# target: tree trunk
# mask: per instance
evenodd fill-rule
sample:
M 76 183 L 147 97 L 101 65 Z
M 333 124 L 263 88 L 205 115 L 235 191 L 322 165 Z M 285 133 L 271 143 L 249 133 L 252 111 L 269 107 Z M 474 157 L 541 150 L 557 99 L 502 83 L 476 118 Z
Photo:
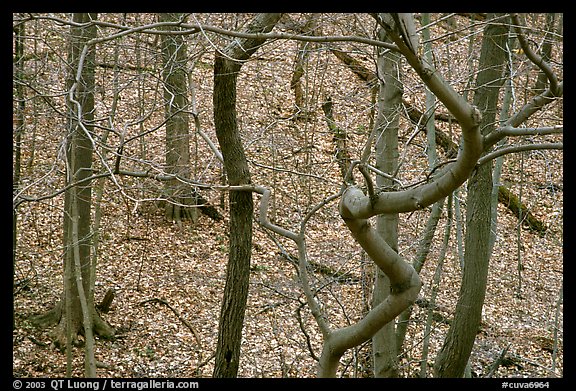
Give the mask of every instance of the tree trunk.
M 347 144 L 347 138 L 348 138 L 346 129 L 339 127 L 334 119 L 333 108 L 333 103 L 331 97 L 327 97 L 326 101 L 322 105 L 328 127 L 333 136 L 332 139 L 335 147 L 334 154 L 339 167 L 343 183 L 348 184 L 354 184 L 354 179 L 351 177 L 347 178 L 347 176 L 350 166 L 351 159 Z
M 20 185 L 21 167 L 21 141 L 25 126 L 25 103 L 24 80 L 24 50 L 25 22 L 14 27 L 15 43 L 14 41 L 15 53 L 14 57 L 15 77 L 19 82 L 14 85 L 17 104 L 15 108 L 15 114 L 13 134 L 14 138 L 13 147 L 13 195 L 18 193 Z M 13 260 L 13 281 L 15 271 L 17 248 L 17 219 L 18 215 L 16 206 L 13 209 L 13 220 L 12 224 L 13 230 L 12 250 Z
M 402 102 L 402 84 L 399 78 L 400 72 L 401 56 L 397 53 L 388 51 L 378 56 L 378 65 L 380 77 L 384 82 L 380 84 L 378 104 L 378 117 L 375 129 L 376 143 L 375 147 L 376 167 L 387 174 L 394 175 L 398 165 L 398 128 Z M 398 377 L 398 364 L 395 334 L 395 322 L 389 322 L 372 337 L 372 342 L 374 369 L 374 377 Z M 394 251 L 398 253 L 398 225 L 399 217 L 397 213 L 390 213 L 377 216 L 376 223 L 376 230 L 386 242 Z M 373 307 L 375 307 L 386 299 L 390 294 L 390 279 L 378 268 L 373 293 Z M 394 181 L 377 175 L 376 182 L 378 189 L 395 189 Z M 381 30 L 381 38 L 385 39 L 385 33 Z
M 230 210 L 230 232 L 229 255 L 223 299 L 219 321 L 219 329 L 213 377 L 218 378 L 224 377 L 228 378 L 237 376 L 239 365 L 242 330 L 249 285 L 252 232 L 253 202 L 252 193 L 248 191 L 232 191 L 229 196 Z M 237 39 L 222 52 L 216 51 L 214 70 L 214 85 L 213 104 L 216 133 L 223 157 L 225 170 L 230 185 L 250 184 L 250 173 L 237 123 L 236 102 L 236 90 L 237 78 L 242 62 L 248 59 L 264 41 L 263 39 Z M 269 32 L 280 18 L 281 14 L 257 14 L 248 27 L 247 32 Z
M 552 55 L 552 43 L 553 39 L 551 36 L 554 32 L 555 28 L 554 27 L 556 19 L 556 13 L 547 13 L 546 16 L 546 24 L 545 28 L 546 32 L 544 37 L 544 41 L 542 45 L 540 50 L 540 54 L 544 61 L 549 62 Z M 543 71 L 539 71 L 537 79 L 533 88 L 535 94 L 537 95 L 542 93 L 546 88 L 548 83 L 548 79 L 546 75 Z
M 73 343 L 78 343 L 78 335 L 84 334 L 83 316 L 78 289 L 75 279 L 76 269 L 74 261 L 74 247 L 77 246 L 81 270 L 81 277 L 87 303 L 88 317 L 92 322 L 95 334 L 107 337 L 113 336 L 114 331 L 95 311 L 93 292 L 91 288 L 91 232 L 90 228 L 91 216 L 91 182 L 86 182 L 65 191 L 63 223 L 64 259 L 64 282 L 65 292 L 62 296 L 62 301 L 46 314 L 33 318 L 34 323 L 42 327 L 58 324 L 53 334 L 56 345 L 62 348 L 66 345 L 68 325 Z M 71 26 L 71 42 L 69 54 L 70 72 L 67 82 L 67 90 L 75 89 L 68 103 L 69 121 L 68 125 L 69 133 L 66 141 L 67 183 L 79 181 L 90 176 L 92 172 L 92 164 L 93 146 L 89 136 L 93 131 L 94 109 L 94 66 L 95 54 L 94 47 L 88 48 L 83 64 L 79 64 L 86 42 L 96 36 L 96 25 L 85 27 Z M 96 14 L 76 13 L 73 17 L 74 23 L 87 23 L 96 18 Z M 73 239 L 73 219 L 77 221 L 78 243 Z M 78 66 L 81 66 L 80 80 L 75 80 Z M 65 298 L 70 298 L 68 303 Z
M 161 35 L 161 46 L 163 62 L 163 72 L 166 130 L 165 152 L 166 172 L 185 179 L 191 179 L 190 126 L 190 107 L 188 79 L 188 62 L 186 41 L 182 35 Z M 216 208 L 212 205 L 194 188 L 178 179 L 166 181 L 165 188 L 167 200 L 164 204 L 165 218 L 169 221 L 179 222 L 184 219 L 189 219 L 195 222 L 200 212 L 214 220 L 219 221 L 223 218 Z M 184 14 L 178 13 L 158 13 L 159 22 L 177 22 L 181 20 Z M 179 27 L 165 26 L 164 31 L 178 31 Z
M 218 341 L 214 377 L 236 377 L 239 363 L 240 344 L 243 321 L 248 289 L 252 224 L 253 201 L 251 192 L 231 192 L 229 196 L 230 210 L 230 247 L 226 283 L 220 317 Z M 214 117 L 217 136 L 222 152 L 228 178 L 233 185 L 250 183 L 250 175 L 240 136 L 238 132 L 235 106 L 236 100 L 236 71 L 232 71 L 229 61 L 217 53 L 214 68 Z
M 311 43 L 303 41 L 298 44 L 297 53 L 295 59 L 293 72 L 290 84 L 290 88 L 294 90 L 294 96 L 297 113 L 297 117 L 307 118 L 309 111 L 307 107 L 308 106 L 302 85 L 302 78 L 305 72 L 305 65 L 311 51 L 310 48 Z M 316 33 L 318 14 L 312 14 L 309 15 L 307 20 L 302 30 L 302 34 L 310 34 L 314 35 Z
M 161 35 L 161 43 L 163 62 L 163 71 L 166 129 L 166 173 L 177 175 L 184 178 L 191 178 L 189 120 L 188 107 L 188 99 L 187 48 L 183 35 Z M 186 208 L 186 206 L 195 204 L 190 186 L 175 179 L 166 182 L 167 201 L 165 205 L 165 216 L 168 221 L 180 221 L 185 218 L 196 219 L 196 208 Z M 176 22 L 180 20 L 183 14 L 175 13 L 159 13 L 158 17 L 160 22 Z M 165 30 L 177 30 L 179 27 L 167 26 Z
M 473 347 L 474 341 L 480 325 L 486 287 L 490 254 L 491 199 L 492 181 L 492 164 L 483 164 L 468 179 L 468 188 L 464 264 L 462 282 L 454 319 L 435 363 L 435 377 L 462 377 Z M 479 63 L 480 70 L 477 77 L 474 104 L 482 111 L 481 134 L 486 134 L 494 130 L 497 116 L 498 95 L 503 82 L 503 70 L 506 60 L 505 51 L 508 29 L 504 23 L 486 25 Z M 487 19 L 492 20 L 499 15 L 489 15 Z

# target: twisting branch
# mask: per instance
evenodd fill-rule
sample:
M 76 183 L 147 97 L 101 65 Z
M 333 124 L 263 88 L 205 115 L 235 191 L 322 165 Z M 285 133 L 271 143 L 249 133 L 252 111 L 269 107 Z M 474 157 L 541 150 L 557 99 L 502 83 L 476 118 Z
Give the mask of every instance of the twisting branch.
M 544 58 L 533 51 L 524 35 L 522 28 L 522 25 L 519 19 L 518 14 L 511 14 L 511 19 L 514 24 L 514 28 L 517 34 L 518 40 L 522 49 L 530 61 L 532 62 L 541 69 L 548 79 L 550 83 L 550 88 L 553 93 L 557 94 L 558 90 L 558 80 L 552 69 L 548 63 L 544 59 Z
M 563 81 L 560 81 L 556 89 L 554 90 L 549 86 L 542 94 L 538 95 L 533 98 L 521 108 L 518 111 L 515 115 L 511 116 L 509 120 L 503 125 L 517 127 L 529 119 L 532 115 L 540 110 L 545 106 L 555 101 L 555 100 L 563 95 Z
M 374 203 L 356 188 L 350 187 L 345 191 L 342 200 L 346 207 L 341 210 L 344 218 L 356 218 L 365 219 L 378 214 L 387 213 L 398 213 L 409 212 L 423 208 L 449 195 L 452 191 L 465 182 L 474 168 L 483 150 L 483 141 L 478 127 L 481 117 L 480 111 L 471 105 L 449 85 L 431 65 L 424 62 L 418 55 L 414 53 L 399 34 L 378 19 L 401 51 L 404 56 L 429 88 L 454 116 L 462 128 L 463 148 L 456 161 L 447 165 L 434 181 L 421 186 L 407 190 L 379 193 Z
M 325 340 L 330 336 L 331 330 L 317 301 L 310 286 L 307 269 L 308 264 L 305 234 L 307 223 L 312 216 L 325 205 L 341 196 L 341 192 L 333 195 L 320 202 L 309 211 L 301 222 L 300 229 L 298 233 L 288 230 L 270 222 L 268 218 L 268 210 L 269 200 L 271 193 L 269 189 L 261 186 L 253 186 L 252 190 L 262 195 L 259 212 L 259 221 L 262 226 L 278 234 L 293 240 L 297 246 L 298 250 L 298 266 L 299 276 L 308 305 L 322 333 Z
M 417 48 L 418 44 L 413 27 L 413 18 L 411 14 L 379 14 L 374 16 L 378 23 L 385 29 L 387 34 L 398 47 L 402 54 L 428 87 L 455 117 L 462 127 L 463 149 L 455 162 L 447 165 L 434 181 L 409 190 L 383 192 L 376 195 L 370 187 L 371 180 L 364 165 L 366 161 L 365 149 L 359 167 L 360 172 L 364 175 L 369 193 L 367 197 L 357 186 L 351 186 L 345 189 L 339 206 L 340 214 L 355 239 L 383 273 L 387 275 L 390 281 L 391 291 L 387 298 L 375 307 L 358 323 L 336 330 L 325 337 L 324 347 L 320 360 L 319 376 L 335 377 L 340 358 L 345 351 L 370 339 L 383 326 L 392 321 L 415 301 L 422 285 L 419 275 L 412 266 L 393 250 L 367 220 L 376 214 L 408 212 L 423 208 L 447 196 L 466 180 L 474 168 L 482 152 L 482 139 L 479 129 L 481 117 L 479 110 L 471 105 L 446 82 L 432 66 L 419 57 Z
M 95 44 L 104 42 L 137 32 L 149 34 L 162 35 L 188 35 L 209 32 L 238 38 L 264 40 L 292 40 L 308 42 L 328 43 L 333 42 L 353 42 L 360 43 L 372 46 L 381 47 L 391 50 L 399 51 L 396 45 L 365 37 L 357 36 L 321 36 L 303 35 L 279 32 L 258 33 L 254 33 L 242 31 L 234 31 L 214 26 L 197 23 L 167 22 L 161 22 L 153 23 L 136 27 L 130 27 L 113 23 L 100 21 L 92 21 L 89 24 L 117 29 L 121 31 L 110 35 L 91 40 L 88 44 Z M 84 23 L 75 23 L 52 16 L 44 16 L 29 14 L 28 17 L 16 21 L 36 20 L 40 19 L 51 20 L 64 25 L 84 26 L 88 25 Z M 180 27 L 184 30 L 176 31 L 170 31 L 160 30 L 160 27 L 165 27 L 168 26 L 175 26 Z

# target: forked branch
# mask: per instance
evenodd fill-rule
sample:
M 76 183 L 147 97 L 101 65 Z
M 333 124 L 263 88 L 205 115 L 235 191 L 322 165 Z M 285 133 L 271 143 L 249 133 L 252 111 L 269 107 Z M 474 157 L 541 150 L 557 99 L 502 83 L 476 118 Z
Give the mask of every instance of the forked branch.
M 410 264 L 394 251 L 370 224 L 368 219 L 378 214 L 408 212 L 423 208 L 447 196 L 462 184 L 472 172 L 482 152 L 482 139 L 479 129 L 481 116 L 479 111 L 471 105 L 448 84 L 431 65 L 422 60 L 418 55 L 417 40 L 408 28 L 413 25 L 412 14 L 393 15 L 379 14 L 374 17 L 398 47 L 403 55 L 428 87 L 447 108 L 460 124 L 462 128 L 463 148 L 456 161 L 446 166 L 441 173 L 431 182 L 412 189 L 366 195 L 357 186 L 350 186 L 345 190 L 339 205 L 340 213 L 352 235 L 384 274 L 388 276 L 391 286 L 391 293 L 386 299 L 373 309 L 359 322 L 350 326 L 336 330 L 325 337 L 324 348 L 320 360 L 319 377 L 335 377 L 340 358 L 346 350 L 368 340 L 382 327 L 393 320 L 416 300 L 422 284 L 418 274 Z M 361 171 L 369 186 L 370 181 L 365 169 Z

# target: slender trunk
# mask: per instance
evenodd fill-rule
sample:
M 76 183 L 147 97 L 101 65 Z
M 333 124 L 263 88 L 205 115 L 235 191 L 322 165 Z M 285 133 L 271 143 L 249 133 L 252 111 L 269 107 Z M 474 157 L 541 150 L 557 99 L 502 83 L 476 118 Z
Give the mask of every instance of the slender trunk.
M 442 213 L 444 200 L 442 199 L 434 204 L 423 233 L 419 242 L 417 253 L 412 265 L 418 274 L 419 274 L 428 255 L 436 230 L 437 225 Z M 437 159 L 436 143 L 435 108 L 436 102 L 434 94 L 428 89 L 426 89 L 426 113 L 424 116 L 427 141 L 427 154 L 430 173 L 436 165 Z M 398 357 L 401 353 L 409 320 L 411 316 L 413 306 L 411 306 L 402 313 L 397 322 L 396 333 L 396 347 Z M 424 41 L 424 55 L 427 61 L 433 63 L 429 30 L 427 27 L 422 30 L 422 37 Z M 427 26 L 430 22 L 429 13 L 422 13 L 422 24 Z
M 77 344 L 79 334 L 84 334 L 83 313 L 80 301 L 80 293 L 75 279 L 76 273 L 74 250 L 77 247 L 82 287 L 86 294 L 87 316 L 91 321 L 95 334 L 107 337 L 113 336 L 114 331 L 95 311 L 92 287 L 91 257 L 92 235 L 90 226 L 91 216 L 92 183 L 86 182 L 66 191 L 64 199 L 63 232 L 64 251 L 63 274 L 65 291 L 60 302 L 51 310 L 45 314 L 32 318 L 33 323 L 41 327 L 58 324 L 53 334 L 56 345 L 62 348 L 71 342 Z M 68 104 L 69 119 L 66 146 L 67 183 L 76 182 L 89 177 L 92 173 L 93 144 L 90 138 L 93 137 L 94 103 L 94 66 L 95 54 L 94 47 L 86 48 L 84 43 L 96 36 L 96 25 L 79 27 L 75 26 L 71 27 L 72 40 L 69 53 L 70 73 L 67 82 L 67 87 L 70 92 Z M 96 18 L 96 14 L 76 13 L 73 17 L 73 22 L 81 24 L 88 23 Z M 78 240 L 73 239 L 73 219 L 76 219 Z M 76 205 L 73 209 L 73 201 Z
M 243 323 L 248 293 L 251 253 L 253 205 L 252 193 L 248 191 L 233 191 L 229 193 L 230 213 L 230 232 L 229 255 L 223 299 L 219 321 L 219 328 L 213 377 L 236 377 L 239 365 Z M 224 50 L 225 55 L 217 50 L 214 68 L 214 87 L 213 102 L 216 133 L 224 161 L 224 167 L 230 185 L 250 184 L 250 173 L 237 123 L 236 100 L 237 77 L 243 61 L 248 59 L 264 41 L 260 39 L 246 39 L 241 41 L 235 41 Z M 281 14 L 258 14 L 248 26 L 248 32 L 268 32 L 280 18 Z
M 556 19 L 556 13 L 547 13 L 546 16 L 546 33 L 544 37 L 544 41 L 542 45 L 540 50 L 540 54 L 544 60 L 548 62 L 552 56 L 552 44 L 553 40 L 552 36 L 555 28 L 554 27 Z M 542 70 L 539 73 L 533 89 L 536 95 L 541 94 L 546 88 L 548 83 L 548 79 L 546 75 Z
M 69 101 L 69 138 L 67 144 L 67 150 L 68 168 L 71 170 L 68 177 L 70 182 L 81 180 L 91 175 L 93 146 L 88 134 L 93 131 L 94 109 L 94 68 L 95 52 L 93 47 L 89 48 L 84 59 L 84 64 L 80 64 L 85 42 L 96 35 L 96 26 L 82 28 L 72 27 L 73 42 L 71 48 L 70 61 L 72 65 L 68 81 L 68 89 L 76 88 Z M 67 314 L 72 320 L 72 333 L 84 332 L 82 322 L 82 311 L 79 294 L 75 279 L 74 249 L 77 245 L 79 258 L 81 266 L 81 274 L 84 292 L 90 291 L 91 237 L 91 212 L 92 184 L 88 181 L 65 193 L 64 235 L 66 254 L 65 259 L 67 266 L 71 272 L 68 276 L 71 280 L 67 285 L 71 292 L 71 314 Z M 74 14 L 74 22 L 81 23 L 86 23 L 96 18 L 96 14 Z M 77 227 L 78 243 L 73 240 L 73 219 L 77 219 Z M 88 298 L 89 308 L 93 311 L 93 298 Z M 76 80 L 78 66 L 82 67 L 79 80 Z M 76 207 L 78 214 L 73 214 Z
M 483 164 L 468 179 L 468 189 L 463 277 L 455 316 L 444 343 L 435 363 L 435 377 L 462 377 L 473 347 L 476 335 L 479 329 L 486 289 L 490 253 L 491 201 L 492 179 L 492 164 Z M 474 103 L 482 112 L 481 132 L 485 135 L 494 129 L 497 113 L 498 95 L 503 82 L 503 69 L 506 59 L 505 49 L 508 31 L 507 25 L 498 23 L 486 25 L 479 64 L 480 69 L 476 83 L 477 87 L 474 97 Z M 498 15 L 489 15 L 486 19 L 491 20 Z
M 78 222 L 80 218 L 78 196 L 77 190 L 72 196 L 71 205 L 72 212 L 71 243 L 73 248 L 72 255 L 74 266 L 74 273 L 75 287 L 78 292 L 78 297 L 82 314 L 82 323 L 85 339 L 85 377 L 93 378 L 96 377 L 96 369 L 94 353 L 94 336 L 91 317 L 93 310 L 89 306 L 89 302 L 88 298 L 91 296 L 85 288 L 84 279 L 81 272 L 82 268 L 80 254 L 80 245 L 79 226 Z M 74 149 L 71 153 L 75 154 Z M 69 346 L 67 347 L 69 353 Z M 89 287 L 90 290 L 92 284 Z
M 438 223 L 442 214 L 443 209 L 444 199 L 442 199 L 434 204 L 429 217 L 426 223 L 425 228 L 419 241 L 417 251 L 412 266 L 419 275 L 427 257 L 435 235 Z M 397 321 L 396 332 L 396 353 L 399 357 L 405 340 L 409 321 L 411 317 L 413 305 L 402 312 Z
M 389 51 L 378 56 L 378 65 L 380 76 L 384 82 L 380 84 L 379 101 L 379 113 L 376 123 L 375 135 L 377 140 L 375 145 L 376 167 L 387 174 L 394 175 L 398 165 L 398 128 L 401 109 L 403 88 L 399 79 L 401 59 L 400 54 Z M 372 337 L 372 342 L 375 377 L 398 377 L 398 366 L 395 332 L 395 322 L 389 322 Z M 378 215 L 376 222 L 376 229 L 389 246 L 398 253 L 398 226 L 399 218 L 397 213 Z M 390 280 L 383 271 L 379 269 L 376 274 L 373 296 L 373 307 L 375 307 L 386 299 L 390 294 Z M 394 182 L 381 176 L 377 176 L 376 181 L 377 187 L 383 189 L 394 189 Z M 385 34 L 381 30 L 381 39 L 385 39 Z
M 237 192 L 230 192 L 229 198 L 230 208 L 230 244 L 229 257 L 226 275 L 226 282 L 220 318 L 218 344 L 214 377 L 235 377 L 238 371 L 240 352 L 240 343 L 245 309 L 248 291 L 252 226 L 253 201 L 251 192 Z M 235 106 L 236 100 L 236 78 L 237 72 L 232 71 L 228 65 L 228 60 L 217 54 L 214 69 L 215 76 L 214 85 L 214 107 L 216 132 L 223 156 L 227 174 L 231 185 L 245 184 L 250 183 L 250 175 L 240 136 L 238 132 Z
M 24 45 L 23 38 L 25 34 L 25 22 L 14 27 L 15 31 L 15 54 L 14 58 L 15 78 L 19 81 L 23 81 L 15 84 L 16 96 L 17 105 L 15 109 L 14 131 L 14 140 L 13 185 L 13 195 L 19 191 L 21 170 L 21 141 L 24 130 L 25 122 L 25 107 L 24 84 Z M 13 247 L 13 273 L 15 270 L 17 247 L 17 208 L 13 208 L 13 239 L 12 243 Z
M 305 118 L 308 114 L 308 106 L 302 85 L 303 84 L 302 79 L 304 75 L 307 60 L 311 51 L 310 49 L 311 43 L 302 41 L 298 45 L 297 53 L 295 57 L 294 68 L 290 84 L 290 88 L 294 90 L 295 103 L 297 111 L 297 115 Z M 310 14 L 302 30 L 302 34 L 316 34 L 318 14 Z

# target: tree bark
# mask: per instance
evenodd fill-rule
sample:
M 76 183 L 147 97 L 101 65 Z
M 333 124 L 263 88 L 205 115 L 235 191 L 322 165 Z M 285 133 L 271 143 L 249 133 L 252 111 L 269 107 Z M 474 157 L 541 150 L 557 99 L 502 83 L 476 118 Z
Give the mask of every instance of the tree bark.
M 333 102 L 329 96 L 322 105 L 328 127 L 333 136 L 332 140 L 335 146 L 335 157 L 340 170 L 340 173 L 344 184 L 354 184 L 354 179 L 351 177 L 347 177 L 351 162 L 350 153 L 347 146 L 347 133 L 346 129 L 340 127 L 336 124 L 333 113 Z
M 350 186 L 344 191 L 339 206 L 340 214 L 353 236 L 379 268 L 390 280 L 390 295 L 357 323 L 350 326 L 326 333 L 322 353 L 319 364 L 319 377 L 335 377 L 339 361 L 345 351 L 369 339 L 387 323 L 392 321 L 415 301 L 422 284 L 414 268 L 395 252 L 370 225 L 367 219 L 379 214 L 409 212 L 425 207 L 447 196 L 468 178 L 482 152 L 482 138 L 479 131 L 481 116 L 480 112 L 459 95 L 430 65 L 418 56 L 417 42 L 410 27 L 411 14 L 395 15 L 378 14 L 375 18 L 398 47 L 408 62 L 430 89 L 458 121 L 462 128 L 463 148 L 456 161 L 440 171 L 439 175 L 427 184 L 408 190 L 375 193 L 369 184 L 369 177 L 365 176 L 370 195 L 365 195 L 362 190 L 355 186 Z M 393 22 L 400 19 L 406 21 L 407 30 Z
M 13 195 L 18 193 L 20 185 L 21 167 L 21 143 L 22 137 L 25 127 L 25 103 L 24 80 L 24 52 L 25 22 L 14 27 L 14 48 L 15 52 L 14 59 L 15 77 L 18 81 L 15 85 L 15 89 L 17 105 L 15 109 L 15 114 L 13 134 L 14 135 L 13 150 Z M 15 277 L 17 249 L 17 229 L 18 225 L 17 220 L 18 216 L 17 207 L 13 207 L 13 219 L 12 223 L 13 231 L 12 245 L 13 267 L 13 281 Z M 13 328 L 15 318 L 13 316 Z
M 555 29 L 554 27 L 556 19 L 556 13 L 547 13 L 546 16 L 546 24 L 545 28 L 546 32 L 544 37 L 544 41 L 541 47 L 540 52 L 541 57 L 544 61 L 548 62 L 552 56 L 552 42 L 553 40 L 552 35 Z M 541 94 L 545 89 L 547 87 L 548 81 L 547 75 L 542 71 L 538 72 L 538 76 L 533 88 L 536 95 Z
M 178 175 L 184 178 L 190 178 L 191 174 L 190 153 L 190 144 L 188 102 L 187 48 L 186 43 L 182 35 L 161 35 L 161 42 L 163 62 L 163 71 L 166 129 L 166 144 L 165 148 L 166 160 L 166 171 L 170 174 Z M 186 208 L 186 206 L 195 204 L 190 186 L 175 179 L 166 182 L 167 200 L 165 204 L 165 216 L 168 221 L 180 221 L 185 218 L 196 219 L 196 208 Z M 180 20 L 183 14 L 175 13 L 159 13 L 158 17 L 160 22 L 175 22 Z M 167 26 L 166 30 L 177 30 L 178 27 Z
M 166 130 L 165 152 L 166 172 L 188 180 L 192 177 L 191 169 L 190 136 L 190 112 L 188 76 L 188 61 L 186 41 L 182 35 L 161 35 L 161 46 L 163 61 L 163 72 Z M 200 212 L 214 220 L 219 221 L 223 218 L 216 208 L 203 197 L 198 190 L 178 179 L 171 179 L 166 181 L 165 188 L 167 195 L 167 200 L 164 205 L 165 218 L 169 221 L 179 222 L 184 219 L 197 220 Z M 157 15 L 160 22 L 176 22 L 181 20 L 184 14 L 178 13 L 161 13 Z M 179 27 L 165 26 L 165 31 L 177 31 Z M 199 121 L 197 115 L 194 120 L 198 127 Z
M 95 309 L 91 277 L 91 182 L 87 181 L 65 191 L 63 223 L 64 260 L 63 264 L 65 293 L 53 309 L 42 315 L 33 317 L 33 322 L 41 327 L 58 324 L 52 335 L 56 345 L 62 349 L 66 345 L 68 325 L 73 343 L 78 343 L 78 335 L 84 333 L 82 308 L 75 278 L 74 248 L 77 247 L 81 268 L 81 276 L 84 292 L 88 293 L 86 298 L 88 314 L 94 328 L 94 333 L 106 337 L 113 336 L 114 330 L 98 314 Z M 71 26 L 71 42 L 69 52 L 70 73 L 67 80 L 67 88 L 71 92 L 68 103 L 69 121 L 68 125 L 69 133 L 66 141 L 67 183 L 76 182 L 88 177 L 92 174 L 92 165 L 93 145 L 91 139 L 93 133 L 94 107 L 94 69 L 95 51 L 93 46 L 85 52 L 85 43 L 96 36 L 96 25 L 85 26 Z M 88 23 L 96 18 L 97 14 L 77 13 L 73 17 L 74 23 Z M 72 229 L 72 219 L 76 219 L 78 228 L 78 241 L 73 240 Z M 71 299 L 66 303 L 66 297 Z M 77 73 L 80 66 L 82 71 Z M 76 207 L 72 208 L 75 201 Z M 82 58 L 84 63 L 80 64 Z
M 375 73 L 367 68 L 357 60 L 346 53 L 331 47 L 331 52 L 346 65 L 350 68 L 350 70 L 372 90 L 374 84 L 378 79 Z M 501 185 L 498 189 L 498 200 L 518 217 L 523 216 L 527 216 L 526 212 L 519 214 L 523 211 L 528 211 L 528 209 L 523 203 L 515 204 L 514 201 L 519 199 L 507 188 Z M 434 129 L 437 145 L 441 147 L 446 158 L 452 159 L 457 157 L 458 149 L 458 145 L 439 127 L 435 126 Z M 406 114 L 413 124 L 420 126 L 422 131 L 429 132 L 424 124 L 430 123 L 428 119 L 422 120 L 424 114 L 408 101 L 403 100 Z M 527 222 L 532 230 L 538 231 L 541 235 L 546 229 L 544 223 L 531 214 L 531 216 Z M 452 118 L 449 115 L 435 114 L 435 119 L 443 121 L 448 121 Z M 514 206 L 519 205 L 519 207 Z
M 231 191 L 229 196 L 230 210 L 230 245 L 224 292 L 219 322 L 219 328 L 213 377 L 220 378 L 224 377 L 228 378 L 237 376 L 239 365 L 243 323 L 249 285 L 252 231 L 253 200 L 251 191 Z M 236 91 L 237 77 L 243 61 L 248 59 L 264 41 L 263 39 L 244 39 L 236 40 L 221 52 L 216 51 L 214 70 L 214 87 L 213 102 L 216 133 L 224 161 L 224 166 L 230 185 L 250 184 L 250 173 L 237 123 L 236 102 Z M 248 27 L 247 32 L 270 32 L 282 14 L 257 14 Z
M 378 114 L 375 129 L 376 142 L 375 147 L 376 168 L 390 175 L 394 175 L 398 165 L 398 130 L 402 101 L 403 86 L 400 80 L 401 56 L 395 52 L 390 51 L 378 55 L 378 69 L 382 82 L 379 87 Z M 395 322 L 389 322 L 372 337 L 372 342 L 374 369 L 374 377 L 398 377 L 398 364 L 395 333 Z M 389 246 L 398 253 L 398 229 L 399 215 L 395 213 L 377 215 L 376 224 L 376 229 Z M 379 269 L 376 274 L 373 295 L 373 308 L 387 299 L 390 294 L 391 285 L 388 276 Z M 377 188 L 383 191 L 396 188 L 394 181 L 377 175 L 376 180 Z M 381 30 L 381 39 L 385 40 L 385 33 Z
M 490 254 L 491 199 L 492 181 L 492 164 L 485 164 L 478 167 L 468 181 L 468 188 L 464 264 L 462 282 L 455 316 L 434 366 L 435 377 L 462 377 L 473 347 L 474 341 L 480 325 L 486 287 Z M 505 47 L 509 28 L 503 23 L 487 25 L 484 31 L 482 49 L 479 62 L 480 69 L 476 82 L 477 87 L 474 97 L 474 103 L 482 112 L 482 120 L 481 124 L 482 134 L 487 134 L 493 130 L 496 122 L 498 99 L 498 95 L 504 79 L 502 75 L 506 59 Z M 487 20 L 500 19 L 498 15 L 489 15 Z

